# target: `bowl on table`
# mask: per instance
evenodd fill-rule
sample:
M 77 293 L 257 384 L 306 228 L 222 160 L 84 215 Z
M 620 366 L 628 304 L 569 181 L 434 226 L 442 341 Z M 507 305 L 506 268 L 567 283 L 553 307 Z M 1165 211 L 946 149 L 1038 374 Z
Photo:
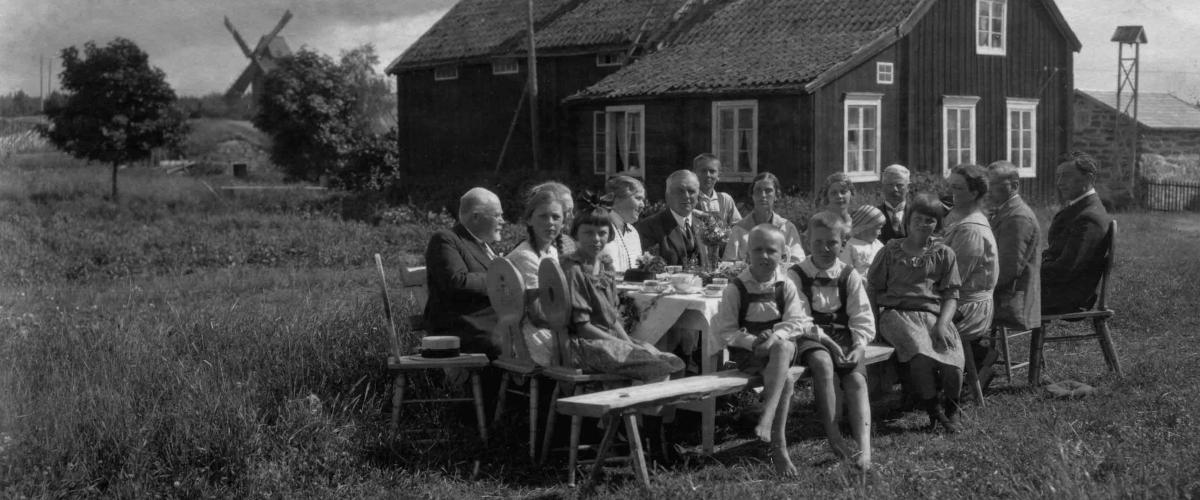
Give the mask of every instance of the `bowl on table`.
M 643 280 L 642 291 L 646 293 L 658 293 L 662 291 L 666 287 L 663 283 L 657 280 L 651 279 Z
M 720 297 L 723 293 L 725 287 L 723 285 L 715 284 L 710 284 L 705 286 L 703 292 L 705 296 L 714 297 Z
M 704 288 L 700 277 L 692 274 L 684 273 L 678 273 L 670 275 L 670 283 L 679 293 L 695 293 L 699 292 Z

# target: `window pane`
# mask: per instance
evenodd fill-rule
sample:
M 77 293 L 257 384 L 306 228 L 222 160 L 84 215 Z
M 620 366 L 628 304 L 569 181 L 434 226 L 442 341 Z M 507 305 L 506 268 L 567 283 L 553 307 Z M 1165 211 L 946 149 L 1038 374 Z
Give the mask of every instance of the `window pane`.
M 629 129 L 631 130 L 631 134 L 636 134 L 640 132 L 640 112 L 629 112 L 627 120 L 629 124 Z
M 874 130 L 864 130 L 863 135 L 862 148 L 865 150 L 875 150 L 875 143 L 876 139 Z
M 847 129 L 852 130 L 860 128 L 860 119 L 861 107 L 857 106 L 852 106 L 848 109 L 847 120 Z
M 954 109 L 949 109 L 946 113 L 946 126 L 948 131 L 954 131 L 958 129 L 958 111 Z
M 739 152 L 737 166 L 736 170 L 739 172 L 751 172 L 751 160 L 750 153 L 747 149 Z
M 753 127 L 753 108 L 740 108 L 738 111 L 738 127 L 746 129 Z
M 1033 143 L 1032 140 L 1032 131 L 1027 129 L 1022 131 L 1022 138 L 1021 145 L 1026 148 L 1031 147 Z
M 992 42 L 991 46 L 995 48 L 1002 48 L 1002 40 L 1000 34 L 992 34 Z
M 734 110 L 726 108 L 720 110 L 719 114 L 720 126 L 720 130 L 731 130 L 735 128 L 734 117 Z
M 861 163 L 859 154 L 856 150 L 848 151 L 847 158 L 847 169 L 851 171 L 861 171 Z
M 876 114 L 877 108 L 874 106 L 868 106 L 863 108 L 863 123 L 862 125 L 864 129 L 874 129 L 876 124 Z
M 863 161 L 860 170 L 865 171 L 873 171 L 876 164 L 876 153 L 872 150 L 870 151 L 865 151 L 863 154 Z
M 1004 7 L 1003 2 L 997 1 L 992 3 L 991 16 L 998 20 L 1003 19 L 1004 15 Z
M 1025 150 L 1021 157 L 1021 162 L 1020 167 L 1029 167 L 1033 165 L 1033 155 L 1032 150 Z
M 1022 112 L 1022 118 L 1021 122 L 1024 129 L 1032 129 L 1032 120 L 1033 112 Z
M 961 137 L 960 144 L 964 149 L 968 149 L 972 148 L 972 144 L 970 130 L 966 128 L 961 130 Z

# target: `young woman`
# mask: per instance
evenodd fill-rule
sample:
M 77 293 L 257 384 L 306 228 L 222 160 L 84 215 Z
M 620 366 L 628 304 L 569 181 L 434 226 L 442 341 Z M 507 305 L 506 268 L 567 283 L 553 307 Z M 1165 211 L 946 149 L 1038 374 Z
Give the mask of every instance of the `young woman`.
M 562 231 L 566 215 L 566 210 L 559 196 L 554 191 L 544 189 L 531 192 L 525 201 L 525 208 L 523 219 L 528 236 L 506 256 L 514 265 L 523 278 L 526 289 L 538 289 L 538 268 L 541 260 L 545 258 L 558 259 L 563 248 Z
M 779 179 L 773 174 L 766 172 L 756 176 L 751 185 L 751 194 L 754 204 L 753 211 L 731 228 L 728 241 L 722 260 L 733 261 L 744 261 L 747 254 L 749 232 L 757 225 L 767 223 L 776 227 L 785 235 L 785 255 L 783 260 L 784 266 L 803 261 L 806 257 L 802 247 L 800 234 L 793 223 L 775 213 L 773 209 L 777 199 L 782 194 Z
M 984 168 L 974 165 L 961 165 L 953 169 L 948 182 L 954 205 L 947 219 L 944 243 L 954 251 L 962 283 L 960 291 L 955 325 L 964 342 L 973 347 L 966 352 L 973 355 L 975 369 L 980 369 L 987 360 L 990 349 L 977 343 L 990 330 L 994 311 L 993 292 L 998 279 L 999 269 L 998 250 L 990 224 L 982 209 L 984 199 L 988 192 L 987 172 Z M 968 373 L 969 378 L 975 373 Z

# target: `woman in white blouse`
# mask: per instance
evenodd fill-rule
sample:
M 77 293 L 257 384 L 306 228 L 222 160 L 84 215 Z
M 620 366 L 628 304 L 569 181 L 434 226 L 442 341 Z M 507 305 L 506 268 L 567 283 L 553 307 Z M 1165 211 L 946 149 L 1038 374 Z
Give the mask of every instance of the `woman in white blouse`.
M 728 240 L 723 256 L 724 261 L 744 261 L 748 250 L 748 235 L 754 227 L 760 224 L 770 224 L 778 228 L 785 236 L 785 254 L 783 263 L 785 267 L 805 260 L 805 253 L 802 247 L 800 234 L 793 223 L 775 213 L 774 208 L 775 203 L 782 194 L 779 180 L 774 174 L 767 172 L 758 175 L 752 180 L 751 193 L 754 205 L 752 212 L 743 218 L 730 229 Z
M 616 175 L 608 180 L 606 185 L 607 197 L 612 197 L 613 221 L 616 232 L 615 238 L 604 247 L 603 254 L 608 255 L 612 258 L 614 271 L 622 272 L 636 266 L 636 259 L 643 253 L 639 235 L 633 224 L 637 221 L 646 204 L 645 191 L 642 182 L 633 177 L 625 175 Z

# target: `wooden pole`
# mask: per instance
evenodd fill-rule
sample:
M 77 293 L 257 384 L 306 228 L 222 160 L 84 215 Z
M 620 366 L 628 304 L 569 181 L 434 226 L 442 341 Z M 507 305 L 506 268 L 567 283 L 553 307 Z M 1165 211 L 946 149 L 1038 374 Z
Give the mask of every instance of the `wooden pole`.
M 527 25 L 528 47 L 528 88 L 530 112 L 530 124 L 533 167 L 536 171 L 539 167 L 539 151 L 538 88 L 537 66 L 534 21 L 534 0 L 527 0 Z
M 44 73 L 43 75 L 45 63 L 44 59 L 44 55 L 40 55 L 39 58 L 39 111 L 44 113 Z

